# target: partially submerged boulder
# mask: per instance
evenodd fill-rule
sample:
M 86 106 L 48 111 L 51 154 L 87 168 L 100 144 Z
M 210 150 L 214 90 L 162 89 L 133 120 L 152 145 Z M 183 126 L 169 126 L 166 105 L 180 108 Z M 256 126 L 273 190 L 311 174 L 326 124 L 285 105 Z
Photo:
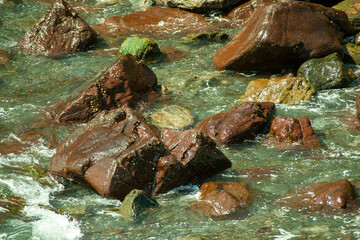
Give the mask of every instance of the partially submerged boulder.
M 116 57 L 118 57 L 117 58 L 126 54 L 130 54 L 142 60 L 146 60 L 153 59 L 160 57 L 162 54 L 156 42 L 149 38 L 143 38 L 135 36 L 131 37 L 129 37 L 125 39 L 125 40 L 121 45 L 118 53 Z
M 248 85 L 245 94 L 241 98 L 241 102 L 271 102 L 281 104 L 295 104 L 310 99 L 316 92 L 315 88 L 305 78 L 299 77 L 287 76 L 282 77 L 273 77 L 269 79 L 262 79 L 252 80 Z
M 94 30 L 83 20 L 76 13 L 65 0 L 57 0 L 49 11 L 44 15 L 42 19 L 27 32 L 18 43 L 20 49 L 32 55 L 41 55 L 50 57 L 54 57 L 58 56 L 86 50 L 95 43 L 97 38 Z
M 227 217 L 235 217 L 241 215 L 245 208 L 249 206 L 251 202 L 250 194 L 247 188 L 247 184 L 243 182 L 209 182 L 203 184 L 200 189 L 200 201 L 192 203 L 191 210 L 205 214 L 212 217 L 222 218 Z
M 314 4 L 295 1 L 288 2 L 278 2 L 264 5 L 256 9 L 249 18 L 240 32 L 225 46 L 216 53 L 213 60 L 214 67 L 219 70 L 234 70 L 241 71 L 264 70 L 279 70 L 290 68 L 299 67 L 302 63 L 311 58 L 317 58 L 326 56 L 332 53 L 336 52 L 342 55 L 343 51 L 339 36 L 340 34 L 349 35 L 353 32 L 352 26 L 344 12 Z
M 263 131 L 275 110 L 275 104 L 270 102 L 263 102 L 259 103 L 251 102 L 246 102 L 226 112 L 217 114 L 204 120 L 197 124 L 194 128 L 202 132 L 211 138 L 219 144 L 234 144 L 243 142 L 245 140 L 254 139 L 257 134 Z
M 347 180 L 339 180 L 332 182 L 323 182 L 313 183 L 301 189 L 295 189 L 290 193 L 286 195 L 283 199 L 283 204 L 290 207 L 298 209 L 303 209 L 311 211 L 322 211 L 328 213 L 337 213 L 353 211 L 357 210 L 356 201 L 356 196 L 355 189 L 351 183 Z
M 185 0 L 155 0 L 155 3 L 159 6 L 163 6 L 177 8 L 185 9 L 187 10 L 199 12 L 205 12 L 217 10 L 219 11 L 226 10 L 240 3 L 243 0 L 205 0 L 207 1 L 201 0 L 191 0 L 193 1 Z
M 150 69 L 143 63 L 139 61 L 133 56 L 129 54 L 126 54 L 119 58 L 101 73 L 94 78 L 88 85 L 92 84 L 85 89 L 87 90 L 82 90 L 75 100 L 71 100 L 64 106 L 57 106 L 55 120 L 61 123 L 66 122 L 87 122 L 98 113 L 104 110 L 109 110 L 117 108 L 121 106 L 134 106 L 138 100 L 143 99 L 148 97 L 150 93 L 154 91 L 157 85 L 157 78 L 153 71 Z
M 273 120 L 270 126 L 270 132 L 267 137 L 265 141 L 266 144 L 271 145 L 278 149 L 284 150 L 285 149 L 310 150 L 317 150 L 321 148 L 321 144 L 318 138 L 316 137 L 311 125 L 311 123 L 308 117 L 304 116 L 296 118 L 290 117 L 280 116 L 276 116 Z
M 155 207 L 159 206 L 158 202 L 154 199 L 150 197 L 147 193 L 141 190 L 138 190 L 134 189 L 127 195 L 126 196 L 121 205 L 119 209 L 119 213 L 125 218 L 130 221 L 138 220 L 140 216 L 146 209 Z
M 101 195 L 122 200 L 131 190 L 135 189 L 144 190 L 150 194 L 156 169 L 157 161 L 164 153 L 164 146 L 160 140 L 158 131 L 155 127 L 148 125 L 143 117 L 129 108 L 124 107 L 123 109 L 119 108 L 109 113 L 103 112 L 86 125 L 76 130 L 67 137 L 59 146 L 56 153 L 52 158 L 50 162 L 49 170 L 54 173 L 76 181 L 89 184 Z
M 350 71 L 342 61 L 340 56 L 336 53 L 330 55 L 323 58 L 317 58 L 311 59 L 302 64 L 298 70 L 297 77 L 304 77 L 308 81 L 314 86 L 316 90 L 331 89 L 337 88 L 346 87 L 350 84 L 353 79 L 353 75 Z
M 150 7 L 145 11 L 135 12 L 127 15 L 110 17 L 105 20 L 103 24 L 92 26 L 96 31 L 103 35 L 112 37 L 136 35 L 143 37 L 149 37 L 157 39 L 160 39 L 179 36 L 184 36 L 190 33 L 196 33 L 202 31 L 213 31 L 217 30 L 216 26 L 212 24 L 202 16 L 197 14 L 174 8 Z
M 154 125 L 160 128 L 182 129 L 194 124 L 194 120 L 192 115 L 190 111 L 178 105 L 171 105 L 163 108 L 150 115 L 151 121 Z

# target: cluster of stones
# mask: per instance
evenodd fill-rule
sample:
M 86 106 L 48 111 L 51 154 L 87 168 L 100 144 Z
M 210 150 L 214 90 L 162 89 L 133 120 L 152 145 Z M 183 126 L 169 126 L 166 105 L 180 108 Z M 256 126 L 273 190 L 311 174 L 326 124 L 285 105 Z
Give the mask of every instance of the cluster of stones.
M 83 87 L 85 90 L 54 107 L 54 120 L 60 123 L 87 123 L 70 134 L 58 147 L 50 162 L 49 170 L 53 173 L 91 186 L 101 195 L 122 200 L 129 203 L 120 210 L 124 215 L 133 215 L 141 202 L 150 207 L 158 205 L 147 194 L 153 195 L 166 192 L 175 187 L 204 179 L 231 167 L 231 162 L 215 145 L 239 144 L 248 139 L 254 139 L 257 134 L 266 132 L 266 128 L 271 120 L 270 131 L 264 143 L 280 149 L 316 150 L 321 148 L 321 143 L 314 133 L 309 119 L 305 116 L 296 118 L 285 116 L 272 117 L 275 111 L 275 104 L 294 104 L 308 99 L 319 90 L 345 87 L 356 77 L 342 61 L 344 55 L 359 65 L 359 53 L 360 35 L 354 42 L 346 45 L 348 54 L 344 52 L 341 42 L 345 36 L 351 36 L 356 25 L 356 18 L 349 19 L 343 11 L 312 3 L 293 1 L 253 0 L 234 9 L 226 16 L 230 23 L 211 21 L 193 12 L 206 12 L 214 10 L 229 10 L 241 1 L 216 0 L 206 1 L 155 0 L 156 5 L 165 7 L 149 7 L 144 11 L 107 18 L 103 23 L 89 27 L 64 0 L 57 0 L 43 18 L 25 34 L 18 44 L 21 49 L 29 54 L 55 57 L 89 49 L 97 40 L 97 34 L 110 37 L 136 35 L 158 39 L 176 36 L 188 36 L 189 41 L 204 40 L 226 40 L 228 36 L 216 32 L 219 26 L 238 27 L 242 25 L 243 29 L 227 44 L 216 53 L 212 65 L 219 70 L 252 71 L 276 71 L 284 69 L 297 69 L 297 76 L 291 75 L 255 80 L 249 83 L 246 93 L 241 97 L 242 103 L 229 111 L 217 114 L 201 121 L 191 129 L 180 130 L 193 125 L 191 115 L 183 109 L 174 107 L 160 111 L 151 117 L 160 129 L 148 123 L 142 115 L 133 109 L 140 100 L 146 100 L 154 94 L 157 84 L 157 77 L 141 60 L 161 56 L 161 51 L 153 39 L 133 37 L 124 42 L 117 56 L 117 60 Z M 252 197 L 245 183 L 223 182 L 211 182 L 202 184 L 200 201 L 193 203 L 191 208 L 214 217 L 237 216 L 251 203 Z M 302 190 L 296 190 L 284 198 L 287 205 L 301 208 L 306 207 L 311 210 L 354 209 L 355 197 L 354 187 L 347 180 L 311 184 Z M 162 121 L 156 123 L 157 119 L 171 116 L 170 111 L 182 116 L 188 120 L 175 124 Z M 0 66 L 8 64 L 10 56 L 0 51 Z M 360 118 L 360 92 L 357 98 L 357 114 Z

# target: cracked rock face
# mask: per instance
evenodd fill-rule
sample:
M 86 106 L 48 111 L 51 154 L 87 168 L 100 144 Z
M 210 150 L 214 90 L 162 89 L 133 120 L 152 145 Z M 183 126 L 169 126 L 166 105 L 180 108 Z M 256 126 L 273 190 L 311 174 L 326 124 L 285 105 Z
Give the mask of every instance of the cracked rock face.
M 90 85 L 80 92 L 76 99 L 70 101 L 64 106 L 59 106 L 63 103 L 59 103 L 55 110 L 56 118 L 55 120 L 61 123 L 68 122 L 86 122 L 93 118 L 95 115 L 104 110 L 109 110 L 117 108 L 121 106 L 134 106 L 139 99 L 146 98 L 157 87 L 157 78 L 154 72 L 143 63 L 139 61 L 133 56 L 129 54 L 125 54 L 119 58 L 89 83 Z
M 302 63 L 311 58 L 317 58 L 326 56 L 332 53 L 336 52 L 342 55 L 343 51 L 340 39 L 340 35 L 350 35 L 353 30 L 352 26 L 344 12 L 334 9 L 315 4 L 294 1 L 292 2 L 281 2 L 266 4 L 256 9 L 246 22 L 243 29 L 225 46 L 216 53 L 213 60 L 214 67 L 219 70 L 235 70 L 239 71 L 266 70 L 279 70 L 289 68 L 299 67 Z
M 74 10 L 70 7 L 66 1 L 62 0 L 57 0 L 52 7 L 37 24 L 30 28 L 29 30 L 18 43 L 20 49 L 32 55 L 39 55 L 51 57 L 55 57 L 80 51 L 85 51 L 96 42 L 96 34 L 85 21 L 80 18 Z
M 109 113 L 103 112 L 86 125 L 78 129 L 72 133 L 61 143 L 57 149 L 57 153 L 53 156 L 50 162 L 49 170 L 53 173 L 84 183 L 89 184 L 101 195 L 122 200 L 132 189 L 139 189 L 150 193 L 151 191 L 157 163 L 160 156 L 164 154 L 165 149 L 159 137 L 158 129 L 146 123 L 142 116 L 127 107 L 122 109 L 117 109 Z

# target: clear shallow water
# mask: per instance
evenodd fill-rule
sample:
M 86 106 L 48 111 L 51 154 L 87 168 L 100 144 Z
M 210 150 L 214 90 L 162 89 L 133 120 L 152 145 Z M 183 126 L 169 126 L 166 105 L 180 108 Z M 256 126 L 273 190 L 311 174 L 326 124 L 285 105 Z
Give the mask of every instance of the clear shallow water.
M 0 239 L 180 239 L 186 236 L 205 236 L 210 239 L 360 239 L 360 215 L 356 213 L 335 216 L 318 213 L 308 213 L 279 206 L 279 197 L 295 187 L 301 187 L 313 182 L 346 179 L 359 186 L 360 180 L 359 152 L 360 135 L 346 126 L 344 118 L 355 113 L 355 97 L 360 83 L 354 82 L 350 88 L 321 91 L 310 101 L 295 105 L 277 105 L 277 115 L 298 116 L 306 115 L 310 118 L 315 132 L 324 145 L 323 149 L 314 152 L 278 151 L 261 144 L 265 136 L 260 134 L 255 140 L 221 149 L 233 163 L 233 167 L 207 180 L 247 181 L 255 196 L 255 200 L 243 216 L 233 220 L 216 220 L 191 212 L 188 208 L 198 196 L 199 186 L 184 186 L 155 198 L 162 206 L 151 210 L 138 222 L 125 222 L 116 211 L 120 205 L 119 201 L 104 198 L 84 186 L 70 183 L 65 186 L 58 184 L 44 172 L 55 150 L 42 145 L 28 146 L 20 153 L 0 156 L 0 201 L 15 201 L 13 197 L 20 197 L 22 204 L 18 211 L 0 208 Z M 16 44 L 29 27 L 47 11 L 50 5 L 38 2 L 25 1 L 21 4 L 0 4 L 0 49 L 6 50 L 12 54 L 11 67 L 0 70 L 0 142 L 18 142 L 22 133 L 33 129 L 47 133 L 54 130 L 61 141 L 71 132 L 72 127 L 35 125 L 48 106 L 68 97 L 76 89 L 112 62 L 114 57 L 94 54 L 96 49 L 58 59 L 28 56 L 20 52 Z M 263 76 L 230 72 L 219 72 L 212 69 L 212 56 L 224 43 L 183 44 L 182 39 L 158 40 L 160 47 L 173 46 L 187 54 L 181 59 L 171 63 L 159 63 L 149 65 L 157 75 L 159 83 L 165 87 L 165 94 L 157 103 L 145 111 L 146 116 L 165 105 L 177 104 L 190 109 L 197 122 L 218 112 L 227 110 L 237 105 L 239 97 L 243 94 L 249 81 Z M 128 1 L 121 1 L 102 12 L 84 13 L 80 14 L 89 24 L 101 23 L 106 17 L 128 13 L 136 10 L 139 5 Z M 245 169 L 261 168 L 264 173 L 262 178 Z M 122 39 L 108 40 L 109 44 L 120 44 Z

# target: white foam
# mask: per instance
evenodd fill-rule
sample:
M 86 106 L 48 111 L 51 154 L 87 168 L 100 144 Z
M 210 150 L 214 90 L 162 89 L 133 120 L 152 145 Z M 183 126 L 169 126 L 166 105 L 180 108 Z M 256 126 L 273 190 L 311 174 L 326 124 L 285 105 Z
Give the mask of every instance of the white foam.
M 65 215 L 58 214 L 54 212 L 49 210 L 43 209 L 37 206 L 27 206 L 24 211 L 28 216 L 35 217 L 39 217 L 40 220 L 33 222 L 32 235 L 32 240 L 48 239 L 55 240 L 59 239 L 64 240 L 70 240 L 79 239 L 82 235 L 78 222 L 74 220 L 69 219 L 69 217 Z
M 274 239 L 279 240 L 285 240 L 290 239 L 292 238 L 301 236 L 302 235 L 298 235 L 292 234 L 293 233 L 287 231 L 283 229 L 279 229 L 280 233 L 280 235 L 274 235 Z

